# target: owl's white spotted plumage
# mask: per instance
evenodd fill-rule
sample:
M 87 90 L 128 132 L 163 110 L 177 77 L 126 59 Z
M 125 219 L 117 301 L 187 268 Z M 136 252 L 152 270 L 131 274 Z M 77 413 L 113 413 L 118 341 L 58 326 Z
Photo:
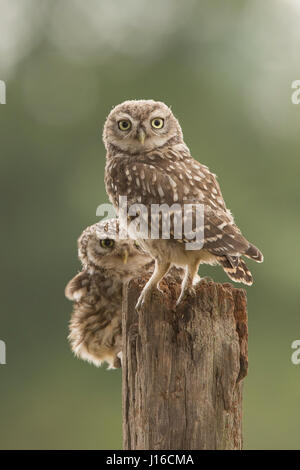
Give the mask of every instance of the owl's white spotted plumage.
M 109 368 L 121 367 L 120 354 L 122 347 L 122 291 L 124 283 L 132 278 L 153 271 L 153 260 L 138 247 L 133 240 L 120 240 L 118 234 L 119 226 L 116 218 L 89 226 L 78 239 L 78 253 L 84 269 L 67 284 L 65 291 L 66 297 L 73 301 L 74 305 L 69 328 L 70 332 L 69 339 L 72 350 L 77 356 L 98 366 L 105 362 L 109 363 Z
M 187 251 L 182 240 L 143 239 L 143 247 L 155 260 L 155 269 L 152 277 L 145 287 L 138 302 L 139 307 L 153 287 L 157 286 L 172 265 L 186 267 L 186 275 L 182 285 L 181 299 L 186 289 L 191 287 L 200 263 L 220 264 L 232 280 L 250 285 L 253 283 L 251 274 L 243 260 L 242 255 L 251 258 L 258 262 L 264 261 L 261 252 L 242 235 L 225 203 L 215 176 L 206 166 L 193 159 L 188 148 L 184 143 L 181 127 L 170 109 L 164 103 L 151 100 L 139 100 L 135 101 L 127 101 L 115 107 L 108 116 L 104 127 L 103 138 L 107 153 L 105 177 L 106 190 L 114 206 L 118 212 L 119 196 L 127 196 L 129 206 L 136 203 L 142 203 L 150 210 L 151 204 L 194 204 L 204 204 L 204 244 L 201 250 Z

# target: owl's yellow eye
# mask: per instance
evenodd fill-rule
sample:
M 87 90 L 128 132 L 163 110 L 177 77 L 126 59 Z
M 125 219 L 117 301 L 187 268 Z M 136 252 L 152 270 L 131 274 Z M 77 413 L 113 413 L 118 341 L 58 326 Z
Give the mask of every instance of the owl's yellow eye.
M 103 248 L 112 248 L 114 245 L 114 240 L 110 239 L 104 239 L 100 240 L 100 246 Z
M 131 127 L 131 122 L 128 120 L 121 120 L 118 122 L 118 126 L 120 130 L 125 131 L 129 130 Z
M 154 118 L 151 122 L 151 126 L 156 129 L 161 129 L 164 125 L 164 120 L 161 118 Z

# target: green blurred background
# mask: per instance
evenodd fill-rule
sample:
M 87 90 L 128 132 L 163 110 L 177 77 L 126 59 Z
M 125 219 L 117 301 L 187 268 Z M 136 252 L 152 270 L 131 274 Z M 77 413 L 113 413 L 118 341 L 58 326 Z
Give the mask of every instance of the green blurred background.
M 47 449 L 121 449 L 121 372 L 96 368 L 73 357 L 66 340 L 71 304 L 64 297 L 64 286 L 79 268 L 76 239 L 86 226 L 96 221 L 96 206 L 107 201 L 103 181 L 105 153 L 101 138 L 102 126 L 112 106 L 126 99 L 147 98 L 162 100 L 171 105 L 183 128 L 185 140 L 194 156 L 218 174 L 224 196 L 244 234 L 265 252 L 264 265 L 249 264 L 255 278 L 254 287 L 247 288 L 249 308 L 249 375 L 244 383 L 244 440 L 246 449 L 300 449 L 299 423 L 300 367 L 291 363 L 291 342 L 300 338 L 298 248 L 299 238 L 300 107 L 291 103 L 291 82 L 300 78 L 300 4 L 298 0 L 226 0 L 151 0 L 106 0 L 0 0 L 0 78 L 7 84 L 7 104 L 0 107 L 2 238 L 0 338 L 7 344 L 7 365 L 0 366 L 0 449 Z M 201 267 L 201 273 L 222 282 L 228 280 L 219 268 Z

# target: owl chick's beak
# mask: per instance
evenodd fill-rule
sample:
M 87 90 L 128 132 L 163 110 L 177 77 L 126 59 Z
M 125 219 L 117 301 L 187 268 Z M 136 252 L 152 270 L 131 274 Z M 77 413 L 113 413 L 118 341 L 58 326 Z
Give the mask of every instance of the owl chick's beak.
M 145 132 L 141 127 L 138 131 L 138 139 L 141 144 L 144 145 L 145 140 L 146 136 Z
M 126 264 L 128 260 L 128 251 L 125 249 L 123 249 L 121 253 L 122 260 L 124 264 Z

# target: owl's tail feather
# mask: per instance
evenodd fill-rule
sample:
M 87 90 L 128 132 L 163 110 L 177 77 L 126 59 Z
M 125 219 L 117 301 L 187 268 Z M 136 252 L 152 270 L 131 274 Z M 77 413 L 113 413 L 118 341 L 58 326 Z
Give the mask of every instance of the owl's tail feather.
M 242 254 L 245 256 L 252 259 L 257 262 L 261 263 L 264 259 L 263 255 L 259 249 L 250 243 L 250 245 L 246 252 Z
M 248 269 L 244 261 L 240 258 L 238 258 L 238 263 L 232 263 L 232 260 L 226 256 L 218 256 L 217 259 L 219 263 L 223 268 L 229 278 L 235 282 L 243 283 L 249 286 L 253 284 L 253 279 L 251 273 Z

